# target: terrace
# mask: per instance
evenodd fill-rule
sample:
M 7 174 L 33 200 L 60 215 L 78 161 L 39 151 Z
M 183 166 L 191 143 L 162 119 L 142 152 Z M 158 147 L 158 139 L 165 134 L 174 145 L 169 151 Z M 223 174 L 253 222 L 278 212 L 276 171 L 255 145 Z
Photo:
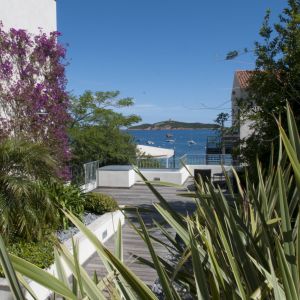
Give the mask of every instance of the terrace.
M 238 166 L 238 161 L 233 160 L 230 154 L 205 154 L 203 155 L 187 155 L 177 158 L 175 156 L 164 158 L 138 158 L 135 164 L 146 178 L 147 180 L 152 181 L 168 182 L 181 185 L 185 183 L 191 175 L 195 174 L 195 172 L 201 173 L 201 170 L 208 170 L 212 179 L 223 173 L 222 166 L 228 171 L 234 166 Z M 122 188 L 130 188 L 136 184 L 144 183 L 143 182 L 142 178 L 134 172 L 133 167 L 129 165 L 111 165 L 100 167 L 100 161 L 94 161 L 84 165 L 84 183 L 83 187 L 87 192 L 99 187 Z
M 157 272 L 151 268 L 139 262 L 137 257 L 150 259 L 150 255 L 144 241 L 139 237 L 130 224 L 131 221 L 135 226 L 140 226 L 135 213 L 127 212 L 128 219 L 122 229 L 123 239 L 124 261 L 126 265 L 148 285 L 151 287 L 157 278 Z M 162 221 L 162 217 L 153 209 L 153 203 L 157 202 L 156 198 L 146 185 L 135 185 L 131 188 L 97 188 L 94 192 L 104 193 L 112 196 L 116 199 L 119 205 L 132 206 L 142 209 L 151 209 L 151 211 L 141 213 L 142 218 L 153 236 L 160 239 L 163 239 L 158 230 L 153 230 L 153 218 L 157 221 Z M 190 198 L 184 198 L 177 194 L 184 191 L 193 183 L 189 178 L 181 188 L 156 186 L 156 188 L 169 203 L 177 211 L 185 215 L 187 211 L 194 211 L 195 204 L 194 200 Z M 84 265 L 85 268 L 91 276 L 96 272 L 101 277 L 106 276 L 106 270 L 98 255 L 94 254 Z M 168 250 L 157 243 L 153 242 L 157 254 L 162 257 L 166 258 L 169 254 Z M 115 242 L 114 237 L 111 237 L 105 244 L 109 249 L 113 251 Z M 171 235 L 175 235 L 173 230 L 167 228 Z

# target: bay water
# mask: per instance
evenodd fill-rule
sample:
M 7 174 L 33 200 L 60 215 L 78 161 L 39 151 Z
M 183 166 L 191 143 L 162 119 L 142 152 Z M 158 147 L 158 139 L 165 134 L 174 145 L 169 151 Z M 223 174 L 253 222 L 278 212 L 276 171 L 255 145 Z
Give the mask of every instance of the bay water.
M 218 130 L 204 129 L 194 129 L 192 130 L 128 130 L 127 132 L 134 137 L 134 139 L 137 144 L 146 145 L 163 148 L 174 149 L 175 151 L 175 156 L 178 158 L 185 154 L 190 154 L 197 155 L 206 153 L 206 145 L 208 136 L 218 136 Z

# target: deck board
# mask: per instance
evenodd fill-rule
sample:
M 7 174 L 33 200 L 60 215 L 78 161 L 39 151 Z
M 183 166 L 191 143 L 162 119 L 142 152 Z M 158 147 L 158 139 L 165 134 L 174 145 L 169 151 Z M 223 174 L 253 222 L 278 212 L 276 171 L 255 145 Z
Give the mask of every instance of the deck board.
M 123 240 L 124 263 L 142 280 L 148 285 L 151 286 L 157 277 L 156 271 L 149 267 L 139 263 L 132 255 L 136 255 L 145 258 L 150 259 L 150 255 L 145 243 L 132 228 L 127 220 L 122 228 Z M 113 188 L 99 188 L 93 191 L 110 195 L 116 199 L 119 205 L 134 206 L 141 208 L 153 209 L 153 203 L 158 202 L 158 201 L 148 187 L 142 184 L 138 184 L 129 189 Z M 186 187 L 193 183 L 190 178 L 183 188 L 179 189 L 172 187 L 166 187 L 158 186 L 157 189 L 170 204 L 173 207 L 179 212 L 184 214 L 193 210 L 195 206 L 193 200 L 189 198 L 184 198 L 175 194 L 186 190 Z M 106 270 L 97 254 L 95 254 L 85 263 L 84 267 L 91 276 L 96 272 L 100 278 L 106 275 Z M 152 220 L 162 221 L 162 218 L 154 210 L 151 212 L 145 212 L 141 213 L 143 220 L 148 228 L 152 229 L 151 234 L 160 239 L 163 237 L 157 231 L 153 230 L 153 224 Z M 153 244 L 157 254 L 162 257 L 167 257 L 169 253 L 167 249 L 154 241 Z M 114 247 L 114 237 L 112 237 L 104 244 L 107 248 L 113 251 Z M 128 219 L 134 224 L 138 226 L 136 215 L 133 213 L 127 213 Z M 173 234 L 172 228 L 167 229 Z

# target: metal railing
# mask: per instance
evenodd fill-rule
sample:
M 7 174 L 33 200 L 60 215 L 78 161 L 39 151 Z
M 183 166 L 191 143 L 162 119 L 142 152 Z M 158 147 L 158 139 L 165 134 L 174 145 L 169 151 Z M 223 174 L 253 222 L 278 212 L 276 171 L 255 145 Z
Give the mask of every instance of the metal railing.
M 196 154 L 195 155 L 191 154 L 186 154 L 182 156 L 177 158 L 176 157 L 166 158 L 137 158 L 137 166 L 142 169 L 176 169 L 181 168 L 182 164 L 191 165 L 223 165 L 228 166 L 233 165 L 237 165 L 238 161 L 233 159 L 230 154 L 204 154 L 200 155 Z
M 92 162 L 86 163 L 82 166 L 84 166 L 84 180 L 85 184 L 93 183 L 96 182 L 97 178 L 97 170 L 99 167 L 99 165 L 100 161 L 94 161 Z

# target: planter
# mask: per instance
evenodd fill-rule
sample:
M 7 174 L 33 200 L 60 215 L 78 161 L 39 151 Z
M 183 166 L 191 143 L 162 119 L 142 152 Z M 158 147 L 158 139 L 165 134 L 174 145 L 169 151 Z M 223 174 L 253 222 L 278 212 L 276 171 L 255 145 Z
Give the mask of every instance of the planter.
M 98 238 L 102 242 L 107 241 L 116 231 L 118 226 L 119 220 L 123 226 L 125 221 L 122 211 L 115 211 L 117 212 L 107 213 L 101 216 L 89 225 L 87 226 Z M 73 236 L 74 240 L 78 242 L 79 252 L 79 261 L 81 265 L 85 263 L 95 252 L 95 248 L 87 238 L 80 232 L 79 232 Z M 33 281 L 30 281 L 29 284 L 40 300 L 46 299 L 50 296 L 52 292 L 44 287 Z M 6 279 L 1 277 L 0 282 L 0 300 L 9 300 L 13 299 Z M 72 240 L 70 239 L 62 243 L 72 252 Z M 52 274 L 56 274 L 55 266 L 54 264 L 48 268 L 47 271 Z M 66 274 L 68 277 L 72 274 L 70 270 L 66 268 Z M 26 296 L 27 299 L 33 299 L 28 293 Z

